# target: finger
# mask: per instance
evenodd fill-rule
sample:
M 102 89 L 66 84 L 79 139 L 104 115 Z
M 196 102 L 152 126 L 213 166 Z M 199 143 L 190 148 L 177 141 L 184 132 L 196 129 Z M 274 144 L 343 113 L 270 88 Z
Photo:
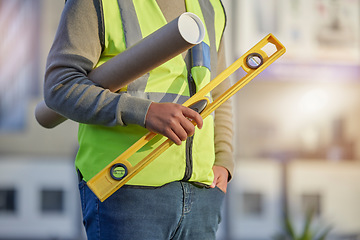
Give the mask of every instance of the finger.
M 214 188 L 217 187 L 222 191 L 225 193 L 226 193 L 227 189 L 227 183 L 222 181 L 220 180 L 222 179 L 215 178 L 213 182 L 210 187 L 210 188 Z
M 199 129 L 201 129 L 203 125 L 203 120 L 200 114 L 193 110 L 189 108 L 185 107 L 183 109 L 183 115 L 186 117 L 191 119 L 195 122 Z
M 172 130 L 177 137 L 180 141 L 185 141 L 187 139 L 188 135 L 187 131 L 183 128 L 181 124 L 178 125 L 173 127 Z
M 184 118 L 180 123 L 182 128 L 183 128 L 187 135 L 187 136 L 191 137 L 190 136 L 194 135 L 195 131 L 195 128 L 193 123 L 188 120 L 188 118 Z
M 167 137 L 177 145 L 181 145 L 182 141 L 175 132 L 171 129 L 170 129 L 166 131 L 163 135 Z
M 214 173 L 214 179 L 210 187 L 213 188 L 215 188 L 217 185 L 218 181 L 218 177 L 215 171 Z
M 228 192 L 227 191 L 227 187 L 223 185 L 218 185 L 218 188 L 224 193 Z
M 217 185 L 219 189 L 221 189 L 225 194 L 227 190 L 227 182 L 225 181 L 218 181 L 216 185 Z

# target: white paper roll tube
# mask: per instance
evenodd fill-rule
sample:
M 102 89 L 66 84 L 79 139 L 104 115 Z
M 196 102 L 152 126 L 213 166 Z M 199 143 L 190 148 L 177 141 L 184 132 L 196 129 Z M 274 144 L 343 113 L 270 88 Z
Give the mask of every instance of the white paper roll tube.
M 205 29 L 203 24 L 199 17 L 192 13 L 186 12 L 171 22 L 165 25 L 125 51 L 119 54 L 92 71 L 88 74 L 89 79 L 103 87 L 109 89 L 114 92 L 127 85 L 131 82 L 174 57 L 202 42 L 205 35 Z M 35 113 L 36 119 L 40 125 L 46 128 L 53 128 L 68 119 L 46 106 L 45 102 L 43 101 L 36 106 Z

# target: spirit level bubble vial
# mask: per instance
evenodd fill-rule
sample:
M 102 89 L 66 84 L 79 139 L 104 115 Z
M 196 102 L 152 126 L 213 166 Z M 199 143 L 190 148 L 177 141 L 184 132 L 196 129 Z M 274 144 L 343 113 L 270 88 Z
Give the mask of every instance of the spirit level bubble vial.
M 86 183 L 89 187 L 102 202 L 106 199 L 118 189 L 122 186 L 173 144 L 169 139 L 164 138 L 155 138 L 158 134 L 150 132 L 141 138 L 96 175 Z M 209 115 L 223 103 L 227 100 L 265 69 L 277 59 L 285 53 L 286 49 L 271 33 L 258 43 L 205 86 L 183 104 L 186 107 L 197 105 L 201 102 L 207 101 L 206 95 L 238 69 L 242 68 L 247 74 L 243 77 L 216 99 L 210 103 L 204 104 L 204 108 L 200 114 L 204 120 Z M 161 144 L 139 162 L 129 162 L 129 158 L 142 147 L 154 139 L 157 140 L 151 144 L 159 143 Z M 274 51 L 267 51 L 269 43 Z
M 116 163 L 111 167 L 110 172 L 111 177 L 115 180 L 121 180 L 125 177 L 126 177 L 128 171 L 126 166 L 125 165 L 120 163 Z

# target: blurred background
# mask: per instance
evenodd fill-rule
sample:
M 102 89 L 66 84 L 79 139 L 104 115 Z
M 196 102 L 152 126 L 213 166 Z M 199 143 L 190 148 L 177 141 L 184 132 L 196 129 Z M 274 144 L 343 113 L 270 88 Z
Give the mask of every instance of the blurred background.
M 227 60 L 228 66 L 269 33 L 273 33 L 287 48 L 287 53 L 253 80 L 232 98 L 234 109 L 234 153 L 236 161 L 236 173 L 229 186 L 222 222 L 218 234 L 218 239 L 225 240 L 301 239 L 302 235 L 311 237 L 305 239 L 317 239 L 323 234 L 327 240 L 360 240 L 360 0 L 223 0 L 227 13 L 228 22 L 226 33 Z M 34 117 L 35 106 L 42 98 L 42 85 L 46 58 L 52 43 L 64 4 L 64 0 L 0 0 L 0 228 L 0 239 L 84 239 L 74 162 L 77 146 L 77 124 L 69 120 L 53 129 L 45 129 L 38 125 Z M 234 83 L 245 74 L 241 70 L 230 76 Z

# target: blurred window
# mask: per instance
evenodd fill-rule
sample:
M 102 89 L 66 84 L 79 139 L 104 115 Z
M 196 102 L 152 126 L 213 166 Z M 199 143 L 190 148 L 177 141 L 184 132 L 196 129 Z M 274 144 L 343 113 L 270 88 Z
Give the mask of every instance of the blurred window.
M 309 211 L 313 211 L 316 216 L 317 214 L 317 216 L 321 214 L 321 195 L 318 193 L 314 193 L 316 194 L 302 194 L 301 199 L 302 205 L 302 209 L 303 213 L 309 213 Z
M 250 192 L 247 192 L 243 193 L 243 203 L 242 207 L 243 211 L 243 214 L 247 216 L 260 216 L 262 215 L 264 210 L 263 201 L 263 195 L 260 193 Z
M 0 213 L 15 213 L 16 209 L 16 190 L 14 189 L 0 189 Z
M 44 213 L 62 213 L 64 209 L 64 191 L 62 190 L 55 190 L 43 189 L 41 192 L 41 211 Z

